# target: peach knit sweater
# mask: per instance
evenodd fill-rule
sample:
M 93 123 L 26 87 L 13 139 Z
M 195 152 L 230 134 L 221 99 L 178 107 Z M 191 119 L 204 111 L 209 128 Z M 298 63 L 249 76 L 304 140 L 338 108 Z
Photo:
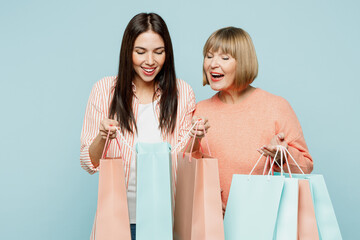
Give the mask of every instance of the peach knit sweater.
M 264 145 L 269 143 L 273 136 L 281 132 L 285 133 L 285 140 L 289 145 L 288 150 L 298 163 L 305 173 L 310 173 L 313 168 L 313 161 L 308 151 L 300 124 L 293 110 L 288 102 L 283 98 L 269 93 L 261 89 L 257 88 L 246 98 L 241 102 L 237 104 L 227 104 L 222 102 L 216 93 L 212 98 L 199 102 L 196 107 L 195 116 L 207 117 L 210 125 L 207 136 L 212 156 L 218 159 L 219 165 L 220 184 L 222 189 L 222 200 L 226 205 L 233 174 L 249 174 L 260 155 L 257 150 Z M 265 158 L 262 159 L 253 174 L 262 174 L 265 163 Z M 290 169 L 295 172 L 300 172 L 294 164 L 290 159 Z

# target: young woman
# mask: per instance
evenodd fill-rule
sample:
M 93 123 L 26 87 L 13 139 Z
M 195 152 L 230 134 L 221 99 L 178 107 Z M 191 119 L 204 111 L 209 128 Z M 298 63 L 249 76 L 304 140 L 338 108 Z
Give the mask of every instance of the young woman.
M 141 13 L 132 18 L 125 30 L 123 37 L 120 53 L 119 68 L 117 76 L 113 77 L 106 77 L 97 82 L 92 89 L 86 110 L 81 137 L 81 154 L 80 159 L 81 165 L 90 175 L 98 171 L 99 162 L 109 130 L 111 139 L 116 138 L 116 129 L 120 128 L 127 142 L 132 146 L 139 142 L 154 142 L 165 141 L 174 146 L 182 140 L 191 126 L 191 120 L 195 107 L 195 97 L 193 91 L 189 85 L 180 79 L 176 80 L 172 44 L 167 27 L 163 19 L 155 13 Z M 128 184 L 128 189 L 127 193 L 130 219 L 132 234 L 135 234 L 136 212 L 136 176 L 134 155 L 121 140 L 122 154 L 115 143 L 111 144 L 108 152 L 109 156 L 123 156 L 126 163 L 132 158 L 131 167 L 125 164 L 126 172 L 130 172 L 125 176 Z M 186 138 L 181 145 L 180 149 L 187 143 Z
M 313 168 L 313 161 L 308 151 L 300 124 L 293 110 L 288 102 L 282 98 L 250 85 L 256 77 L 258 72 L 258 63 L 254 47 L 251 39 L 247 32 L 239 28 L 227 27 L 216 31 L 208 39 L 203 50 L 204 57 L 203 72 L 203 85 L 209 84 L 211 88 L 217 92 L 212 98 L 199 102 L 196 108 L 195 115 L 205 119 L 207 127 L 211 126 L 207 135 L 211 152 L 219 161 L 220 182 L 222 190 L 222 197 L 224 208 L 227 202 L 230 186 L 233 174 L 249 174 L 259 156 L 259 153 L 264 153 L 264 155 L 274 157 L 277 145 L 285 146 L 298 163 L 305 173 L 310 173 Z M 265 162 L 261 161 L 253 174 L 262 174 Z M 295 172 L 300 171 L 290 159 L 290 169 Z M 199 130 L 198 135 L 203 131 Z

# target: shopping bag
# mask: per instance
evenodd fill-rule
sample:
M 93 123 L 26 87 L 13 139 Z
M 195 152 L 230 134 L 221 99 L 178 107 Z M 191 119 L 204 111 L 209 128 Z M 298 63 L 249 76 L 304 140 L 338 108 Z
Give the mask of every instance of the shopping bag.
M 224 221 L 225 236 L 225 240 L 251 239 L 264 240 L 273 238 L 274 232 L 281 195 L 284 183 L 284 177 L 278 176 L 267 176 L 259 175 L 253 176 L 249 179 L 248 175 L 234 174 L 232 180 Z
M 339 226 L 336 217 L 326 185 L 323 176 L 319 174 L 304 174 L 300 167 L 298 165 L 296 161 L 286 149 L 283 151 L 287 152 L 303 174 L 284 174 L 285 177 L 291 177 L 297 179 L 302 179 L 308 181 L 311 194 L 312 202 L 316 219 L 318 234 L 318 239 L 342 240 L 342 238 Z M 309 227 L 304 226 L 303 228 L 309 230 Z M 309 223 L 308 219 L 303 221 L 306 223 Z M 281 173 L 275 173 L 278 175 Z
M 336 217 L 334 209 L 326 186 L 325 181 L 322 175 L 312 174 L 306 177 L 309 181 L 312 189 L 312 193 L 315 211 L 316 219 L 318 226 L 320 239 L 327 240 L 341 240 L 342 238 L 339 226 Z
M 259 175 L 251 175 L 263 155 L 261 155 L 249 175 L 237 174 L 233 174 L 224 221 L 225 239 L 228 240 L 250 239 L 263 240 L 261 239 L 267 240 L 273 238 L 281 196 L 284 184 L 285 177 L 281 176 Z
M 161 143 L 137 143 L 136 146 L 137 186 L 136 209 L 136 236 L 137 240 L 169 240 L 173 239 L 172 230 L 173 225 L 172 222 L 172 173 L 172 167 L 170 155 L 171 145 L 165 142 Z
M 291 188 L 286 188 L 286 184 L 285 185 L 282 196 L 282 200 L 280 204 L 275 232 L 274 239 L 278 240 L 303 239 L 309 239 L 314 240 L 319 239 L 318 234 L 314 209 L 309 182 L 306 180 L 299 180 L 292 177 L 292 176 L 287 157 L 287 149 L 281 146 L 277 146 L 277 151 L 274 158 L 280 153 L 280 159 L 281 165 L 278 164 L 282 172 L 275 175 L 283 176 L 284 169 L 283 162 L 287 163 L 290 178 L 285 179 L 285 183 L 293 182 L 297 184 L 293 186 L 287 185 Z M 294 198 L 298 192 L 298 200 Z M 289 190 L 295 191 L 290 194 Z M 292 199 L 287 199 L 292 196 Z M 300 171 L 302 172 L 301 168 L 299 167 Z
M 127 200 L 123 162 L 123 158 L 106 158 L 106 153 L 110 145 L 109 135 L 108 135 L 100 163 L 97 210 L 93 228 L 90 238 L 92 240 L 116 240 L 120 239 L 125 240 L 131 240 L 130 225 L 129 221 Z M 116 138 L 117 146 L 121 146 Z
M 299 199 L 298 222 L 298 239 L 303 240 L 301 239 L 307 240 L 305 239 L 318 240 L 319 238 L 318 231 L 316 221 L 314 208 L 312 200 L 311 192 L 309 182 L 306 180 L 299 180 Z
M 323 176 L 319 174 L 292 174 L 293 178 L 303 179 L 308 181 L 310 185 L 312 200 L 318 229 L 319 239 L 328 240 L 341 240 L 342 238 L 339 226 L 336 217 L 335 213 L 326 185 L 325 181 Z M 284 176 L 289 177 L 289 174 L 284 174 Z
M 274 240 L 297 240 L 298 212 L 298 206 L 299 188 L 298 179 L 292 178 L 285 178 L 284 185 L 279 206 L 279 210 L 277 216 L 276 226 L 274 232 Z
M 224 232 L 220 186 L 218 164 L 218 160 L 200 151 L 192 152 L 195 140 L 193 139 L 190 153 L 179 153 L 177 159 L 177 175 L 174 220 L 174 240 L 224 240 Z

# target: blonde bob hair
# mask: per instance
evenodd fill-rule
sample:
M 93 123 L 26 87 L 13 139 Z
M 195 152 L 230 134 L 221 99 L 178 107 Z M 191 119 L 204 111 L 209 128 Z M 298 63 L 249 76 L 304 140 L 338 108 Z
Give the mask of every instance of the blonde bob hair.
M 204 59 L 209 52 L 216 52 L 220 50 L 222 53 L 231 55 L 235 59 L 237 64 L 236 67 L 235 81 L 234 84 L 236 88 L 246 87 L 252 83 L 257 76 L 258 72 L 258 63 L 256 54 L 254 46 L 252 42 L 251 38 L 247 32 L 240 28 L 232 27 L 226 27 L 216 31 L 209 37 L 204 46 L 203 51 Z M 210 84 L 203 68 L 203 85 Z

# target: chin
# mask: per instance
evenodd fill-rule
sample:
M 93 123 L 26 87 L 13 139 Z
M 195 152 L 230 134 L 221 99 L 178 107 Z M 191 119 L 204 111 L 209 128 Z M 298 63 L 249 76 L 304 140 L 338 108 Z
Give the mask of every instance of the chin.
M 213 85 L 215 84 L 210 84 L 210 88 L 211 86 L 212 90 L 217 91 L 221 91 L 223 88 L 219 86 Z
M 152 76 L 151 78 L 147 77 L 142 77 L 141 79 L 145 82 L 150 82 L 154 81 L 155 77 Z

